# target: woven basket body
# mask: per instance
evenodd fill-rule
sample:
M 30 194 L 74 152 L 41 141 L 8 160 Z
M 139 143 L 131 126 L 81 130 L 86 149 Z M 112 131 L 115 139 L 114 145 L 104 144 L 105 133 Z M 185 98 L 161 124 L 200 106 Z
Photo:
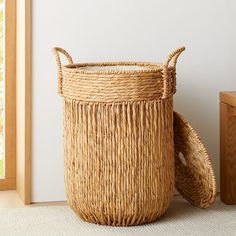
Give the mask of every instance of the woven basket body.
M 168 64 L 121 63 L 73 64 L 61 67 L 59 62 L 59 93 L 63 95 L 64 101 L 64 147 L 65 169 L 65 184 L 69 206 L 84 220 L 95 223 L 113 225 L 134 225 L 146 223 L 156 220 L 165 212 L 172 198 L 174 186 L 174 156 L 173 133 L 173 103 L 172 96 L 175 91 L 175 65 L 178 56 L 184 49 L 178 51 L 170 57 L 175 59 L 173 67 Z M 55 53 L 58 57 L 58 48 L 54 48 Z M 64 52 L 71 64 L 69 55 Z M 119 69 L 113 69 L 119 65 Z M 108 66 L 114 68 L 108 70 Z M 95 66 L 99 68 L 94 70 Z

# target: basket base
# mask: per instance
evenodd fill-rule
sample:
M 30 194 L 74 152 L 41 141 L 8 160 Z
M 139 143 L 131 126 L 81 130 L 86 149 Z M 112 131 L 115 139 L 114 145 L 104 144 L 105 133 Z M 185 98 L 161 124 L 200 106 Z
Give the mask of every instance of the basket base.
M 74 208 L 70 206 L 71 209 L 84 221 L 91 223 L 103 225 L 118 226 L 133 226 L 151 223 L 159 219 L 165 212 L 157 213 L 156 212 L 148 215 L 134 215 L 120 216 L 108 215 L 100 214 L 89 212 L 81 212 Z

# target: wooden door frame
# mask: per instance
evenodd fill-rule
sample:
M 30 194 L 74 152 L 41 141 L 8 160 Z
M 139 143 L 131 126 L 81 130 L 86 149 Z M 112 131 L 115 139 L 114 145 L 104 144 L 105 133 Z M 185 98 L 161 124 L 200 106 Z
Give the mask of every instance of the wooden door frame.
M 0 190 L 11 190 L 16 189 L 16 0 L 5 0 L 5 13 L 4 17 L 5 23 L 5 36 L 4 34 L 5 42 L 5 64 L 4 62 L 5 70 L 5 98 L 4 107 L 5 111 L 4 132 L 5 139 L 4 144 L 5 151 L 4 172 L 4 178 L 0 180 Z
M 0 180 L 0 190 L 11 190 L 16 189 L 23 202 L 26 204 L 31 204 L 31 0 L 5 0 L 5 18 L 5 72 L 5 89 L 6 93 L 5 98 L 5 116 L 7 117 L 5 120 L 5 163 L 5 178 Z M 17 93 L 21 90 L 25 91 L 18 102 Z M 19 63 L 23 65 L 19 72 L 16 70 Z M 20 51 L 18 48 L 25 49 Z M 18 31 L 21 34 L 19 38 Z M 18 111 L 20 106 L 20 115 Z M 20 125 L 18 125 L 20 119 Z
M 31 52 L 31 0 L 16 0 L 17 2 L 17 36 L 17 63 L 16 61 L 17 67 L 22 66 L 22 68 L 17 68 L 16 76 L 17 80 L 16 91 L 21 93 L 22 89 L 24 92 L 20 98 L 18 93 L 17 97 L 17 106 L 20 105 L 17 109 L 16 121 L 17 125 L 17 131 L 18 135 L 16 135 L 17 142 L 16 167 L 16 190 L 26 206 L 31 203 L 31 89 L 31 64 L 32 66 L 31 57 L 32 59 Z
M 25 52 L 26 56 L 25 61 L 26 59 L 26 95 L 25 93 L 26 98 L 25 103 L 26 109 L 25 113 L 26 113 L 25 117 L 26 131 L 25 139 L 26 147 L 26 157 L 25 155 L 26 163 L 25 171 L 26 179 L 25 183 L 26 187 L 26 193 L 25 204 L 30 204 L 31 202 L 31 154 L 32 122 L 31 108 L 32 104 L 32 83 L 31 79 L 32 71 L 32 41 L 31 30 L 32 12 L 31 14 L 32 9 L 31 0 L 27 0 L 26 3 L 26 35 L 25 46 L 26 50 Z
M 26 204 L 30 204 L 31 202 L 31 156 L 32 150 L 31 152 L 32 126 L 32 108 L 31 110 L 32 102 L 32 77 L 31 79 L 32 73 L 32 38 L 31 31 L 32 23 L 31 25 L 32 17 L 32 9 L 31 0 L 26 0 L 25 21 L 26 32 L 25 33 L 25 56 L 26 64 L 25 69 L 26 73 L 25 78 L 26 82 L 25 91 L 26 91 L 25 96 L 25 130 L 25 145 L 26 149 L 25 156 L 25 196 L 24 203 Z

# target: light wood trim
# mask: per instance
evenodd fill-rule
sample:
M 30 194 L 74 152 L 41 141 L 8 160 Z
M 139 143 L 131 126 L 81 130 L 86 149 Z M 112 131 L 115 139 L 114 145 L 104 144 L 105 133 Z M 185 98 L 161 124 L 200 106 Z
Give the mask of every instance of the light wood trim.
M 5 15 L 6 19 L 5 34 L 6 34 L 5 39 L 5 79 L 6 77 L 5 86 L 5 117 L 6 115 L 5 124 L 5 152 L 6 158 L 5 163 L 6 179 L 15 179 L 16 175 L 16 0 L 6 0 L 6 6 Z
M 30 204 L 31 200 L 31 0 L 17 0 L 17 73 L 17 84 L 16 88 L 17 92 L 17 152 L 16 185 L 16 189 L 20 197 L 26 205 Z
M 0 191 L 5 190 L 14 190 L 16 187 L 16 180 L 15 178 L 11 179 L 9 178 L 7 179 L 0 179 Z
M 30 204 L 31 198 L 31 176 L 30 172 L 31 166 L 31 0 L 17 0 L 17 165 L 16 172 L 17 174 L 16 189 L 19 195 L 25 204 Z
M 0 190 L 8 190 L 15 189 L 16 185 L 16 123 L 16 0 L 6 0 L 5 5 L 5 126 L 5 174 L 4 179 L 0 179 Z
M 17 78 L 17 84 L 16 88 L 17 92 L 17 149 L 16 147 L 17 155 L 16 182 L 16 190 L 22 200 L 26 205 L 30 204 L 31 200 L 31 0 L 17 0 L 17 66 L 17 70 L 16 74 Z
M 31 65 L 32 59 L 31 52 L 32 48 L 31 35 L 31 0 L 26 0 L 25 5 L 25 196 L 24 203 L 26 204 L 30 204 L 31 202 L 31 134 L 32 130 L 31 123 L 32 125 L 31 112 L 31 105 L 32 95 L 31 93 L 32 89 L 31 76 L 32 70 L 31 72 L 32 63 Z

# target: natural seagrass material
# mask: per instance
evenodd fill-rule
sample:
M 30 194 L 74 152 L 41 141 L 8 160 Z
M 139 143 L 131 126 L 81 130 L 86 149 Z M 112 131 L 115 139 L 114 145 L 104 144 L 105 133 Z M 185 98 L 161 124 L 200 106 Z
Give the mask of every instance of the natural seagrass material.
M 175 67 L 177 59 L 184 47 L 173 52 L 165 64 L 156 64 L 132 62 L 102 63 L 72 64 L 72 60 L 68 53 L 59 48 L 54 48 L 53 52 L 56 56 L 58 66 L 59 86 L 58 91 L 64 98 L 64 147 L 65 169 L 65 185 L 69 205 L 82 218 L 87 221 L 102 224 L 127 226 L 147 223 L 158 219 L 166 210 L 172 198 L 174 186 L 174 156 L 173 133 L 173 101 L 172 97 L 176 90 Z M 62 67 L 58 52 L 62 53 L 67 57 L 70 64 Z
M 178 113 L 174 112 L 174 132 L 175 154 L 175 185 L 180 194 L 191 203 L 196 206 L 202 208 L 206 208 L 212 204 L 215 200 L 216 190 L 216 183 L 214 173 L 209 155 L 204 145 L 195 131 L 187 121 Z

